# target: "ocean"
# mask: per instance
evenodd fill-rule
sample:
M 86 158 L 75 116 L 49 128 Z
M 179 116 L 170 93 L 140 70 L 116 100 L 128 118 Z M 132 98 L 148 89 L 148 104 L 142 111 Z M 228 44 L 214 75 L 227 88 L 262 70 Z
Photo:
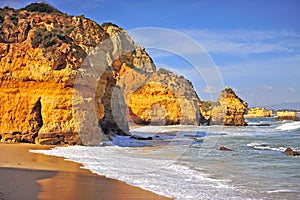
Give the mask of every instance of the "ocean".
M 300 122 L 293 122 L 283 121 L 277 122 L 275 118 L 255 118 L 248 119 L 249 126 L 241 127 L 205 126 L 201 127 L 193 126 L 147 126 L 131 130 L 132 134 L 144 137 L 153 137 L 153 140 L 138 140 L 123 136 L 116 136 L 112 142 L 107 142 L 96 147 L 77 146 L 63 147 L 57 147 L 51 150 L 35 150 L 31 152 L 57 156 L 62 156 L 69 160 L 82 163 L 84 167 L 97 174 L 122 181 L 162 195 L 179 199 L 291 199 L 300 199 L 300 157 L 287 156 L 283 151 L 289 147 L 300 152 Z M 234 151 L 219 151 L 220 146 L 226 147 Z

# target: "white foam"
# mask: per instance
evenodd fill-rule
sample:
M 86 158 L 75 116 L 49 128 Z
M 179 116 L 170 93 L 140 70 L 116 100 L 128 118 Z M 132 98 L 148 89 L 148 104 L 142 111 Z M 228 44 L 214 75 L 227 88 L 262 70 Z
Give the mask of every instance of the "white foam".
M 208 127 L 202 127 L 191 125 L 174 125 L 170 126 L 146 126 L 133 129 L 130 130 L 130 132 L 139 133 L 168 133 L 180 131 L 181 132 L 193 131 L 195 132 L 199 130 L 208 129 Z
M 70 160 L 81 163 L 88 169 L 95 173 L 111 178 L 120 180 L 132 185 L 140 187 L 144 189 L 149 190 L 161 195 L 172 197 L 179 199 L 214 199 L 217 192 L 220 198 L 224 198 L 235 195 L 234 187 L 226 180 L 219 180 L 211 178 L 199 169 L 192 168 L 183 163 L 179 163 L 173 159 L 177 156 L 172 154 L 172 152 L 165 151 L 165 155 L 157 156 L 147 156 L 148 150 L 143 148 L 131 148 L 114 146 L 102 147 L 93 147 L 74 146 L 70 147 L 58 147 L 51 150 L 33 150 L 30 152 L 40 153 L 49 155 L 62 156 Z
M 277 193 L 299 193 L 299 191 L 286 189 L 278 189 L 280 190 L 274 190 L 268 191 L 266 192 L 270 194 Z
M 291 130 L 300 129 L 300 121 L 295 121 L 297 122 L 287 123 L 283 124 L 277 127 L 276 128 L 276 129 L 281 130 Z
M 269 144 L 261 143 L 250 143 L 248 144 L 247 145 L 247 146 L 252 147 L 256 149 L 263 150 L 270 150 L 283 152 L 287 149 L 283 147 L 274 147 L 267 145 Z

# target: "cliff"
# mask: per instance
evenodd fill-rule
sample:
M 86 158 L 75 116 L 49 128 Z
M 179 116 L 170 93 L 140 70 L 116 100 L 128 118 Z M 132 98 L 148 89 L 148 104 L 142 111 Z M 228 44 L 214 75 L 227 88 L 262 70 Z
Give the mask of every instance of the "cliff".
M 244 115 L 246 112 L 248 105 L 246 102 L 239 98 L 231 88 L 227 87 L 222 91 L 221 91 L 220 95 L 218 99 L 218 102 L 215 103 L 211 102 L 205 102 L 204 106 L 200 105 L 201 110 L 209 121 L 210 124 L 215 125 L 239 126 L 242 126 L 246 125 L 245 118 L 244 120 Z
M 188 124 L 199 125 L 202 118 L 198 105 L 199 99 L 191 83 L 182 76 L 178 76 L 166 69 L 161 69 L 157 70 L 155 65 L 145 50 L 145 49 L 134 43 L 127 33 L 127 32 L 115 25 L 109 23 L 102 25 L 104 29 L 110 36 L 114 46 L 118 47 L 115 53 L 115 57 L 119 57 L 113 63 L 113 68 L 117 70 L 118 74 L 116 76 L 118 86 L 123 90 L 125 100 L 127 107 L 127 119 L 130 125 L 143 124 L 163 125 Z M 127 47 L 130 45 L 124 46 L 124 44 L 134 44 L 134 49 Z
M 116 135 L 128 135 L 128 123 L 157 124 L 193 124 L 198 125 L 201 117 L 198 105 L 199 99 L 190 82 L 183 77 L 179 77 L 166 70 L 156 70 L 154 63 L 145 50 L 134 42 L 122 28 L 110 23 L 105 23 L 100 26 L 95 22 L 80 16 L 70 16 L 59 11 L 46 4 L 41 3 L 31 5 L 19 10 L 5 8 L 0 10 L 0 138 L 2 142 L 25 142 L 41 144 L 71 144 L 98 145 L 103 134 L 109 137 Z
M 254 107 L 256 108 L 252 108 L 248 109 L 247 113 L 248 114 L 244 116 L 247 118 L 252 118 L 267 117 L 272 117 L 273 115 L 273 111 L 271 110 L 266 110 L 263 106 L 262 108 Z
M 280 120 L 288 120 L 299 121 L 299 119 L 295 112 L 291 111 L 277 111 L 277 118 L 275 119 Z
M 198 106 L 199 102 L 199 99 L 192 85 L 188 80 L 181 76 L 178 76 L 171 72 L 165 69 L 160 69 L 149 76 L 145 84 L 132 93 L 128 103 L 133 121 L 138 124 L 142 124 L 167 125 L 181 124 L 190 125 L 199 125 L 202 119 L 202 117 Z
M 125 117 L 125 110 L 119 109 L 118 114 L 112 119 L 112 108 L 111 94 L 115 90 L 116 82 L 114 69 L 106 67 L 112 65 L 114 58 L 112 54 L 114 48 L 108 35 L 103 28 L 93 21 L 82 17 L 70 16 L 60 13 L 31 12 L 27 10 L 17 10 L 6 8 L 0 10 L 0 101 L 0 135 L 2 142 L 26 142 L 44 144 L 74 144 L 97 145 L 101 139 L 101 132 L 108 135 L 115 134 L 127 134 L 128 126 Z M 93 61 L 90 56 L 100 46 L 106 48 L 101 51 L 106 59 Z M 114 106 L 125 107 L 123 95 L 119 95 Z M 103 125 L 101 131 L 98 126 L 98 121 Z M 100 73 L 100 77 L 95 76 L 95 72 Z M 89 54 L 89 60 L 86 59 Z

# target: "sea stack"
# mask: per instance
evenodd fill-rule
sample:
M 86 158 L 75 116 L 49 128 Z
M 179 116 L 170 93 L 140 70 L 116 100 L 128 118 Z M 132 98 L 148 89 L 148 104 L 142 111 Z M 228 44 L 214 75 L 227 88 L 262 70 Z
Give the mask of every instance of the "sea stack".
M 249 118 L 254 118 L 267 117 L 271 117 L 273 116 L 273 112 L 272 110 L 268 110 L 263 107 L 262 108 L 256 107 L 252 108 L 251 108 L 247 110 L 247 115 L 244 117 Z
M 220 125 L 233 126 L 245 126 L 246 124 L 245 120 L 244 115 L 246 112 L 248 105 L 247 103 L 238 97 L 232 89 L 227 86 L 223 91 L 221 91 L 218 101 L 212 108 L 211 113 L 210 120 L 210 124 Z
M 275 119 L 280 120 L 286 120 L 299 121 L 299 119 L 295 112 L 291 111 L 277 111 L 277 118 Z

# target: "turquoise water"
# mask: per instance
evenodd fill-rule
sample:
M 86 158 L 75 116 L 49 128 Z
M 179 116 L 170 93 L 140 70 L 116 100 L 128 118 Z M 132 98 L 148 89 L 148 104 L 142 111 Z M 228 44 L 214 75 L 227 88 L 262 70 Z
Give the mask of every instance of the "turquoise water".
M 288 147 L 300 151 L 300 122 L 276 122 L 274 118 L 264 118 L 260 119 L 248 119 L 248 127 L 223 127 L 219 126 L 203 127 L 185 126 L 147 127 L 131 130 L 132 134 L 143 136 L 152 136 L 154 140 L 144 141 L 130 139 L 129 137 L 117 137 L 105 147 L 84 147 L 80 146 L 70 147 L 62 147 L 46 151 L 33 151 L 37 153 L 44 153 L 50 155 L 63 156 L 71 160 L 82 163 L 87 168 L 96 173 L 112 178 L 124 181 L 128 183 L 160 194 L 178 199 L 300 199 L 300 157 L 287 156 L 283 151 Z M 234 151 L 222 151 L 218 150 L 222 145 Z

